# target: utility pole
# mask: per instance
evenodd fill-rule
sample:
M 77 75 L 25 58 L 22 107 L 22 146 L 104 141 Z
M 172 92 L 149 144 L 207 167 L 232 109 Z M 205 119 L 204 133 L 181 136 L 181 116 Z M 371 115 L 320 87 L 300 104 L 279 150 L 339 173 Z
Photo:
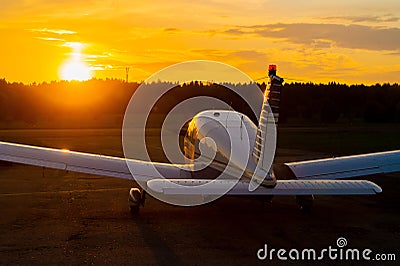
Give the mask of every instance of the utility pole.
M 128 83 L 129 77 L 129 69 L 131 68 L 127 67 L 126 68 L 126 83 Z

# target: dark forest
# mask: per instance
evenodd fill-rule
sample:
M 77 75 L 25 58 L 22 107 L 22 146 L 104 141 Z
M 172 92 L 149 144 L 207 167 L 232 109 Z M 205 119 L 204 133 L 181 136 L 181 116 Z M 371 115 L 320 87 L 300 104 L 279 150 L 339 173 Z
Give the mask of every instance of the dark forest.
M 65 81 L 36 84 L 9 83 L 4 79 L 0 79 L 0 128 L 6 129 L 19 128 L 116 128 L 121 127 L 124 113 L 131 96 L 140 84 L 132 82 L 128 83 L 118 80 L 100 80 L 94 79 L 82 82 L 69 82 Z M 400 88 L 398 84 L 348 85 L 333 82 L 326 84 L 302 83 L 285 83 L 282 89 L 280 123 L 284 125 L 345 123 L 349 124 L 358 123 L 395 123 L 400 122 Z M 200 95 L 216 97 L 231 105 L 233 109 L 247 114 L 254 120 L 249 113 L 249 109 L 237 95 L 220 85 L 193 82 L 185 85 L 177 85 L 168 93 L 161 98 L 153 109 L 154 114 L 165 114 L 175 105 L 182 100 Z M 266 86 L 264 82 L 258 86 L 263 92 Z M 236 84 L 242 87 L 246 90 L 246 84 Z

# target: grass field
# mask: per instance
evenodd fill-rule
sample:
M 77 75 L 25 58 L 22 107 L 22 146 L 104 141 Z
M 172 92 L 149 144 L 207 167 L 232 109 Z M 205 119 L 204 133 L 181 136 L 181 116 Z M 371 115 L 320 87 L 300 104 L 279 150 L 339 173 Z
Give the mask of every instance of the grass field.
M 366 124 L 357 126 L 339 125 L 331 125 L 324 127 L 282 127 L 278 128 L 278 148 L 288 149 L 287 148 L 321 153 L 329 155 L 335 156 L 400 149 L 400 124 Z M 0 130 L 0 140 L 48 147 L 61 148 L 67 148 L 71 150 L 91 152 L 117 156 L 123 156 L 121 139 L 122 129 L 31 129 L 27 130 L 21 129 L 19 130 Z M 159 129 L 148 129 L 146 133 L 148 137 L 147 141 L 149 150 L 156 154 L 160 151 Z
M 324 127 L 283 127 L 279 128 L 278 143 L 278 147 L 285 148 L 295 148 L 305 150 L 320 152 L 335 156 L 355 154 L 359 153 L 376 152 L 387 150 L 393 150 L 400 149 L 400 124 L 366 124 L 357 126 L 341 125 L 332 125 Z

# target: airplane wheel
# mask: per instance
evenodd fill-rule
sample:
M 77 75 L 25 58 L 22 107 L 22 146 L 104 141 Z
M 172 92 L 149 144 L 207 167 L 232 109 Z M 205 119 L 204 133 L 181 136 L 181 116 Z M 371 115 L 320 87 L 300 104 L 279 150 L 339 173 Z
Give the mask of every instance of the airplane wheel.
M 312 195 L 299 195 L 297 196 L 296 197 L 296 201 L 299 206 L 301 211 L 306 212 L 312 211 L 311 210 L 313 206 L 314 196 Z
M 146 191 L 144 190 L 142 190 L 141 195 L 141 202 L 140 203 L 143 208 L 145 203 L 146 197 Z
M 143 195 L 140 189 L 138 188 L 131 188 L 130 192 L 129 193 L 129 201 L 130 209 L 131 213 L 135 215 L 139 213 L 140 205 L 143 205 L 144 202 Z

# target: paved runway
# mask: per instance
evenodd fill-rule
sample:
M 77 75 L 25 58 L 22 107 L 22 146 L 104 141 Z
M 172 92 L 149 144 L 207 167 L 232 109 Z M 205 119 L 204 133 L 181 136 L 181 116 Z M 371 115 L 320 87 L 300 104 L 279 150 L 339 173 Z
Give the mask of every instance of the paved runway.
M 196 207 L 175 207 L 160 202 L 150 197 L 138 217 L 132 217 L 128 210 L 127 197 L 129 188 L 132 184 L 128 181 L 50 170 L 46 170 L 43 177 L 42 169 L 28 166 L 0 166 L 1 186 L 0 203 L 1 209 L 0 264 L 119 264 L 208 264 L 253 264 L 259 262 L 255 254 L 266 242 L 270 247 L 281 248 L 322 248 L 335 244 L 338 237 L 346 237 L 352 247 L 368 248 L 382 252 L 391 252 L 398 251 L 400 241 L 398 195 L 399 174 L 375 176 L 383 186 L 384 194 L 377 196 L 318 197 L 316 201 L 314 211 L 308 214 L 300 213 L 292 197 L 278 197 L 270 204 L 263 204 L 260 200 L 248 198 L 226 197 L 208 205 Z
M 312 248 L 319 250 L 335 245 L 338 237 L 346 237 L 349 247 L 362 249 L 368 248 L 377 253 L 395 253 L 399 260 L 400 234 L 400 189 L 400 174 L 377 175 L 369 178 L 383 187 L 383 193 L 376 196 L 317 196 L 313 212 L 304 214 L 298 210 L 294 197 L 276 197 L 270 205 L 254 198 L 225 197 L 209 204 L 197 207 L 174 207 L 149 197 L 138 217 L 132 217 L 128 205 L 128 192 L 133 183 L 129 181 L 74 173 L 13 164 L 0 163 L 0 265 L 20 264 L 25 265 L 61 264 L 66 265 L 84 264 L 109 265 L 172 265 L 186 264 L 193 265 L 220 265 L 283 264 L 278 259 L 259 261 L 255 253 L 266 244 L 271 248 L 299 249 Z M 73 150 L 96 152 L 100 146 L 105 153 L 111 151 L 118 155 L 118 146 L 112 141 L 98 142 L 99 137 L 87 132 L 87 137 L 79 135 L 74 131 L 68 139 L 61 138 L 67 133 L 59 132 L 57 136 L 49 136 L 49 132 L 39 133 L 46 136 L 39 138 L 37 132 L 23 132 L 22 137 L 31 136 L 30 143 L 63 147 L 67 145 Z M 299 160 L 321 156 L 303 150 L 280 149 L 277 162 Z M 3 135 L 12 141 L 15 134 L 11 132 Z M 338 262 L 327 260 L 324 264 L 333 265 Z M 109 132 L 105 132 L 103 138 L 110 138 Z M 113 139 L 119 138 L 117 132 Z

